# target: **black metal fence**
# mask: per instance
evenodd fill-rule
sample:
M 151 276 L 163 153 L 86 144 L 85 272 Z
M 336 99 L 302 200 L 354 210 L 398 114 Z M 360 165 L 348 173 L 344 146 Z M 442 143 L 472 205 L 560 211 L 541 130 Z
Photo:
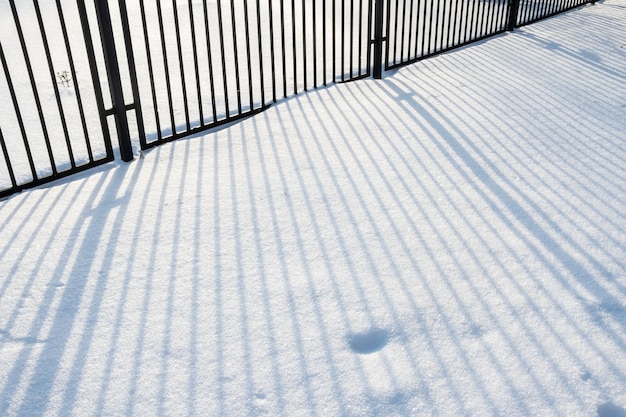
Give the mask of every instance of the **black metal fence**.
M 0 0 L 0 106 L 0 197 L 114 160 L 116 152 L 126 161 L 133 159 L 133 147 L 147 148 L 259 112 L 276 101 L 313 88 L 370 76 L 379 78 L 384 70 L 389 70 L 584 4 L 591 0 L 195 0 L 115 0 L 86 2 L 82 0 Z

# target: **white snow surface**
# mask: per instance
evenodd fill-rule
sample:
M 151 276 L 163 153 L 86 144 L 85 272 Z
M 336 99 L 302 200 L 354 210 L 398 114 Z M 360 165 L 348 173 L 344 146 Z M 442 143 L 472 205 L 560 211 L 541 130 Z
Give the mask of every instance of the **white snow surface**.
M 607 0 L 390 73 L 382 80 L 363 80 L 306 93 L 278 103 L 264 113 L 222 129 L 155 148 L 129 164 L 113 163 L 0 201 L 0 415 L 5 416 L 571 416 L 626 417 L 626 1 Z

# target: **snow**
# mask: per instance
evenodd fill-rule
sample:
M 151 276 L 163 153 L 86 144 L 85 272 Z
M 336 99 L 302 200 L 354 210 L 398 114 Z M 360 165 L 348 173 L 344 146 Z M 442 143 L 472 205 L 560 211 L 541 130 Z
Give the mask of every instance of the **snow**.
M 381 82 L 369 79 L 309 92 L 281 102 L 257 116 L 222 129 L 155 148 L 129 164 L 113 163 L 0 201 L 0 416 L 98 415 L 208 415 L 363 416 L 468 415 L 620 417 L 626 415 L 626 37 L 626 2 L 607 0 L 387 74 Z

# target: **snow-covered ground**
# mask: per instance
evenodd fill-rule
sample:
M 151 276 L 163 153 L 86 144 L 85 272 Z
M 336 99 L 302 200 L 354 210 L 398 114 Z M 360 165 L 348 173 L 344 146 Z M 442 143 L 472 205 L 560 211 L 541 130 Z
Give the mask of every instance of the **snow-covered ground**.
M 622 417 L 626 415 L 626 13 L 625 0 L 607 0 L 388 74 L 383 81 L 365 80 L 315 91 L 281 102 L 260 115 L 224 129 L 158 147 L 130 164 L 113 163 L 74 177 L 12 196 L 0 203 L 0 416 L 108 415 L 435 416 L 469 415 Z

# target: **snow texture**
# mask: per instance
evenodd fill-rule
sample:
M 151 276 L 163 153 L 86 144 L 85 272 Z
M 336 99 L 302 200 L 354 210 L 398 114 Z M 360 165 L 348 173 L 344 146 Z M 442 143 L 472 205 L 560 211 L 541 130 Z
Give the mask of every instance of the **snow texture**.
M 314 91 L 281 102 L 264 113 L 226 128 L 155 148 L 131 164 L 113 163 L 0 201 L 0 416 L 110 415 L 287 416 L 580 416 L 621 417 L 626 415 L 626 27 L 625 0 L 607 0 L 387 74 L 383 81 L 365 80 Z

